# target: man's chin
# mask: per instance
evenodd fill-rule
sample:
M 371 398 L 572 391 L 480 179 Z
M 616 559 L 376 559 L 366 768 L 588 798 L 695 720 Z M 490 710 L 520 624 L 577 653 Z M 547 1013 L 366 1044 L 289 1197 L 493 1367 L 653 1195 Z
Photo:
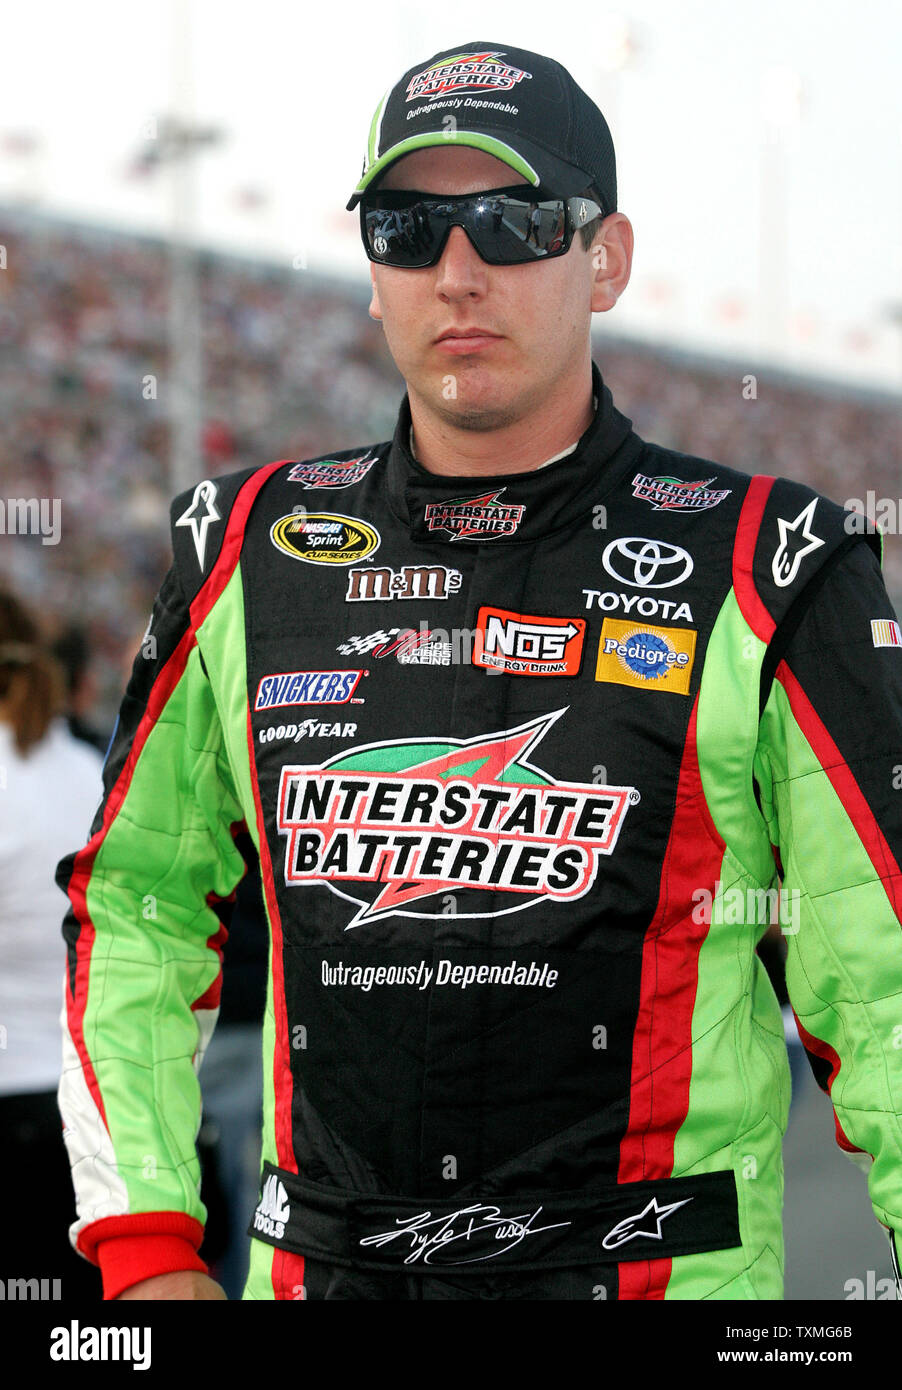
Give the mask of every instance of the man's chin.
M 478 385 L 465 374 L 444 373 L 440 382 L 420 395 L 442 421 L 457 428 L 475 431 L 490 431 L 509 425 L 519 419 L 522 412 L 520 394 L 510 387 L 494 381 L 486 381 Z

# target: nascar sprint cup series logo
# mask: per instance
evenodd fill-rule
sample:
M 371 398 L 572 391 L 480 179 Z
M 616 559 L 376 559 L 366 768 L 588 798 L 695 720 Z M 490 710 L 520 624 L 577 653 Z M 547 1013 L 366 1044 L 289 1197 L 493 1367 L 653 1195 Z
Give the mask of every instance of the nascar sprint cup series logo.
M 308 563 L 350 565 L 373 553 L 381 543 L 381 537 L 376 529 L 368 523 L 358 518 L 326 513 L 308 513 L 303 507 L 275 521 L 269 534 L 273 545 L 287 555 Z
M 565 708 L 510 729 L 465 741 L 438 737 L 372 744 L 339 754 L 318 766 L 282 766 L 276 819 L 279 833 L 286 837 L 284 877 L 287 887 L 322 883 L 358 908 L 346 930 L 393 914 L 422 918 L 442 914 L 444 893 L 455 892 L 460 917 L 487 917 L 517 911 L 540 902 L 572 901 L 586 894 L 596 878 L 600 856 L 612 854 L 629 807 L 640 799 L 635 787 L 559 782 L 528 760 L 529 756 Z M 487 912 L 482 891 L 490 890 L 497 905 Z
M 466 91 L 509 91 L 521 80 L 531 78 L 532 74 L 504 62 L 500 51 L 488 51 L 460 54 L 446 58 L 413 76 L 407 86 L 407 102 L 425 98 L 435 98 Z

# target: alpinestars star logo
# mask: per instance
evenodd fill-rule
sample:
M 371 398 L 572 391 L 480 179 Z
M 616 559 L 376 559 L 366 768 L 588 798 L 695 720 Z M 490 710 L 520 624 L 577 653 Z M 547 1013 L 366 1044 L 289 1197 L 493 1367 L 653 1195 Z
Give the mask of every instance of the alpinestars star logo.
M 616 1249 L 634 1239 L 641 1237 L 662 1240 L 661 1223 L 678 1209 L 694 1199 L 688 1198 L 671 1204 L 659 1205 L 656 1196 L 653 1196 L 641 1213 L 625 1218 L 614 1226 L 604 1238 L 602 1243 L 605 1249 Z
M 772 561 L 772 573 L 775 584 L 780 587 L 785 587 L 792 583 L 798 573 L 801 562 L 810 552 L 824 545 L 824 540 L 811 531 L 815 509 L 819 499 L 815 497 L 792 522 L 782 517 L 777 518 L 779 534 L 779 544 Z
M 199 566 L 203 571 L 207 533 L 210 525 L 222 518 L 215 502 L 219 487 L 213 482 L 206 480 L 197 485 L 194 491 L 191 503 L 182 515 L 176 520 L 175 526 L 190 526 L 197 555 Z
M 455 892 L 458 917 L 492 917 L 540 903 L 573 901 L 588 892 L 595 880 L 600 858 L 614 852 L 629 807 L 640 799 L 635 787 L 558 782 L 527 759 L 565 708 L 510 729 L 464 741 L 435 737 L 391 743 L 378 743 L 340 754 L 318 766 L 282 766 L 277 809 L 277 831 L 286 837 L 284 880 L 287 887 L 322 884 L 358 908 L 346 929 L 396 914 L 422 918 L 443 913 L 442 894 Z
M 460 54 L 446 58 L 415 74 L 408 83 L 406 102 L 424 98 L 434 98 L 462 91 L 509 91 L 521 80 L 531 78 L 532 74 L 504 62 L 499 51 L 486 50 L 482 52 Z
M 476 497 L 453 499 L 426 505 L 424 516 L 429 531 L 446 531 L 450 533 L 453 541 L 475 537 L 486 539 L 512 534 L 517 531 L 526 509 L 524 504 L 503 504 L 500 500 L 505 488 Z

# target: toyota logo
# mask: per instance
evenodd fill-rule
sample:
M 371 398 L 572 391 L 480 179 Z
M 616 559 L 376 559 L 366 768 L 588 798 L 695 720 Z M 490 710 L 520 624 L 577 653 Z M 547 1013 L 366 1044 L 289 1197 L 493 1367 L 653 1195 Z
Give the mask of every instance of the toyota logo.
M 641 537 L 622 537 L 610 542 L 604 550 L 602 559 L 605 570 L 620 582 L 646 589 L 661 589 L 675 586 L 688 578 L 693 570 L 693 559 L 686 550 L 673 544 Z M 657 579 L 659 572 L 669 577 Z

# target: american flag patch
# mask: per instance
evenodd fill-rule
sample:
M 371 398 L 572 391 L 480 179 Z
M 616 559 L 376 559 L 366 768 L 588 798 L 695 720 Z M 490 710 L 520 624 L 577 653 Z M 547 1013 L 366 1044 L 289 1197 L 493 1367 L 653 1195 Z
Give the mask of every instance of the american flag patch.
M 877 648 L 884 647 L 902 647 L 902 631 L 898 622 L 894 620 L 882 619 L 878 620 L 871 620 L 871 625 L 873 645 Z

